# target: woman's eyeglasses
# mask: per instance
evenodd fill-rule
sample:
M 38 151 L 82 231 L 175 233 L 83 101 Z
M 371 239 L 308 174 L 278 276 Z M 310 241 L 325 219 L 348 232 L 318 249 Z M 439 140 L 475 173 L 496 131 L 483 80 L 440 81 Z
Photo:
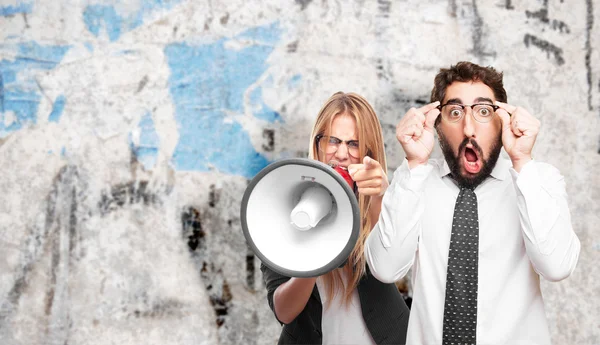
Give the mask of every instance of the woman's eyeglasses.
M 317 145 L 318 150 L 326 154 L 333 154 L 337 152 L 341 144 L 345 144 L 347 146 L 348 154 L 355 158 L 360 158 L 359 147 L 359 140 L 349 140 L 345 141 L 333 136 L 318 135 L 314 138 Z

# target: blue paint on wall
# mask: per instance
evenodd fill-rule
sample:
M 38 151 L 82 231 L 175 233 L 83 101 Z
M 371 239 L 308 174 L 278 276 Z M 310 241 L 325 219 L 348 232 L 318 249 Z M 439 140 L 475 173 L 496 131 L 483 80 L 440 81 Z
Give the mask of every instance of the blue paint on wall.
M 254 149 L 248 134 L 239 123 L 227 118 L 228 114 L 244 114 L 243 95 L 249 87 L 254 84 L 267 69 L 266 61 L 279 39 L 281 31 L 277 22 L 263 27 L 252 28 L 233 38 L 225 38 L 210 44 L 196 46 L 185 43 L 172 44 L 166 47 L 165 51 L 171 71 L 169 82 L 170 93 L 175 104 L 175 116 L 178 124 L 180 137 L 172 159 L 173 166 L 179 170 L 209 171 L 213 168 L 221 172 L 251 178 L 269 163 L 268 159 Z M 261 96 L 263 92 L 259 90 L 260 94 L 254 98 L 253 102 L 261 102 L 263 110 L 257 115 L 269 121 L 281 120 L 279 116 L 262 103 Z M 225 47 L 228 40 L 246 40 L 250 38 L 254 41 L 241 49 L 235 50 Z
M 87 5 L 83 12 L 83 20 L 88 30 L 97 37 L 101 35 L 103 31 L 107 33 L 110 41 L 115 41 L 124 33 L 132 30 L 140 26 L 144 23 L 144 18 L 156 10 L 169 9 L 181 0 L 164 1 L 162 0 L 140 0 L 139 7 L 136 11 L 130 11 L 125 15 L 120 14 L 117 7 L 113 5 L 99 4 Z
M 276 112 L 264 104 L 263 100 L 262 91 L 262 87 L 258 87 L 250 93 L 250 105 L 254 108 L 253 115 L 258 118 L 272 123 L 277 122 L 282 122 L 281 116 Z
M 130 134 L 130 146 L 138 161 L 142 163 L 147 171 L 148 170 L 152 169 L 156 163 L 158 151 L 160 144 L 160 140 L 156 131 L 154 122 L 150 113 L 146 113 L 140 120 L 138 126 L 140 133 L 139 143 L 134 143 Z
M 65 95 L 59 95 L 54 102 L 51 114 L 49 116 L 48 121 L 51 122 L 58 122 L 63 112 L 66 100 L 64 96 Z
M 0 16 L 4 17 L 11 16 L 18 14 L 28 14 L 32 12 L 33 4 L 33 2 L 20 2 L 15 5 L 0 6 Z
M 16 79 L 16 74 L 14 70 L 2 70 L 0 72 L 2 75 L 3 80 L 3 84 L 6 83 L 10 83 L 15 81 Z M 0 64 L 2 63 L 1 61 Z
M 85 8 L 83 12 L 83 18 L 87 28 L 91 33 L 98 37 L 102 28 L 107 32 L 110 41 L 115 41 L 121 34 L 122 19 L 116 12 L 113 6 L 105 5 L 90 5 Z
M 292 88 L 296 88 L 301 80 L 301 75 L 295 75 L 289 80 L 288 85 Z
M 20 129 L 24 125 L 28 123 L 35 123 L 38 105 L 41 97 L 39 93 L 33 92 L 29 92 L 16 89 L 13 90 L 5 88 L 4 91 L 4 100 L 3 111 L 0 117 L 0 138 L 6 137 L 9 133 Z M 11 121 L 6 118 L 10 116 Z
M 278 22 L 275 22 L 270 25 L 259 26 L 249 29 L 239 34 L 235 39 L 242 40 L 250 40 L 260 44 L 273 45 L 279 41 L 281 33 Z
M 0 114 L 3 114 L 4 112 L 4 79 L 1 69 L 0 71 Z
M 14 52 L 14 58 L 0 60 L 1 85 L 0 83 L 1 95 L 0 99 L 2 103 L 0 117 L 0 138 L 4 137 L 10 133 L 21 128 L 28 123 L 35 123 L 41 94 L 39 87 L 34 77 L 36 71 L 44 71 L 53 69 L 62 59 L 70 47 L 66 46 L 44 46 L 32 41 L 18 44 L 4 44 L 0 45 L 4 49 Z M 14 121 L 7 121 L 7 116 L 12 116 Z M 19 74 L 23 76 L 18 78 Z

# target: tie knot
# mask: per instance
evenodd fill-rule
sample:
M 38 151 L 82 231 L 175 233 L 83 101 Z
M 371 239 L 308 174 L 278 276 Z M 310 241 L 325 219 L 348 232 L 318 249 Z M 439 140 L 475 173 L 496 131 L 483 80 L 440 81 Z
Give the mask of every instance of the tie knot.
M 461 189 L 458 198 L 462 200 L 462 199 L 471 200 L 475 200 L 478 198 L 477 197 L 473 189 L 471 188 L 465 187 L 461 187 Z

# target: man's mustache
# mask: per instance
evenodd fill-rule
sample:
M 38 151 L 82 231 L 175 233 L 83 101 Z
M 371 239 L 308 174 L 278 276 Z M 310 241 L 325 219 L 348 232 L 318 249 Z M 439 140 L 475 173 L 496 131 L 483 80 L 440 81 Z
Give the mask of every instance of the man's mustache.
M 461 143 L 459 146 L 458 150 L 457 157 L 461 155 L 459 154 L 464 151 L 466 149 L 466 145 L 470 143 L 472 144 L 474 150 L 476 150 L 479 158 L 483 160 L 483 152 L 481 148 L 475 140 L 471 138 L 465 138 Z

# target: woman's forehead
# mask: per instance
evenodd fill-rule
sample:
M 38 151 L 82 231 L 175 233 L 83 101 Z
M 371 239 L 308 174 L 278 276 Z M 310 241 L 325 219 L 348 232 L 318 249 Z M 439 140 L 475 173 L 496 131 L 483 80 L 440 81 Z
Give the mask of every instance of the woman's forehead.
M 346 114 L 341 114 L 335 116 L 331 124 L 331 127 L 328 134 L 343 139 L 347 140 L 352 139 L 356 139 L 358 132 L 355 119 L 353 117 Z

